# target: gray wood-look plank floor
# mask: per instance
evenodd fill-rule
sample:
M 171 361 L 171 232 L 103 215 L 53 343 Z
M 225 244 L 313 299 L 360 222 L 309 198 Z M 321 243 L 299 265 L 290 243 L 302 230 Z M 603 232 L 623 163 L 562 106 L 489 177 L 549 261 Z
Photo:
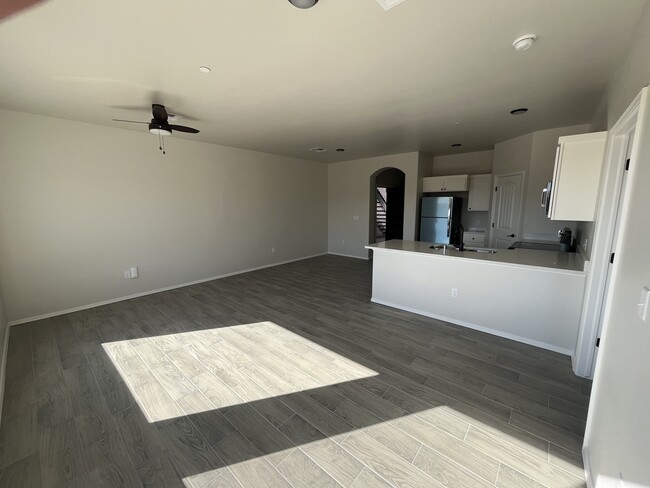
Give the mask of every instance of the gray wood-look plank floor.
M 567 357 L 519 343 L 371 303 L 371 264 L 363 261 L 333 256 L 323 256 L 11 328 L 4 405 L 0 430 L 0 487 L 356 487 L 585 487 L 580 451 L 589 397 L 590 383 L 573 375 Z

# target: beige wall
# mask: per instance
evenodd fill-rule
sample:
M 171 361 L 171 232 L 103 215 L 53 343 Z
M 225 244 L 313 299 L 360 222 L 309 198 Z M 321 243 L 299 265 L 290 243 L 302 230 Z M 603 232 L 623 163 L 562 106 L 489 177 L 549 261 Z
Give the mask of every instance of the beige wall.
M 415 240 L 416 232 L 417 206 L 421 184 L 419 178 L 422 165 L 418 152 L 416 152 L 328 164 L 328 252 L 363 258 L 368 258 L 368 251 L 363 247 L 369 243 L 370 211 L 371 207 L 370 188 L 370 176 L 380 169 L 392 167 L 402 170 L 406 174 L 405 189 L 404 230 L 403 239 L 408 240 Z
M 31 317 L 247 269 L 326 252 L 327 232 L 327 166 L 302 160 L 207 144 L 174 137 L 166 139 L 167 155 L 160 154 L 157 139 L 148 133 L 93 125 L 9 111 L 0 111 L 0 262 L 0 271 L 9 321 Z M 123 270 L 136 265 L 140 267 L 140 278 L 132 280 L 123 279 Z
M 515 171 L 528 170 L 530 165 L 530 159 L 532 150 L 533 138 L 533 133 L 524 135 L 495 144 L 493 159 L 493 173 L 496 175 Z
M 492 173 L 494 153 L 492 150 L 440 156 L 435 156 L 433 159 L 431 173 L 424 176 L 442 176 L 462 174 L 488 174 Z
M 650 370 L 647 357 L 650 340 L 650 326 L 636 315 L 637 303 L 642 286 L 650 287 L 650 262 L 647 251 L 647 243 L 650 238 L 650 200 L 650 123 L 635 141 L 637 156 L 632 162 L 626 193 L 625 209 L 622 216 L 623 234 L 617 254 L 611 286 L 610 300 L 602 338 L 590 407 L 587 435 L 589 459 L 596 475 L 612 481 L 608 484 L 603 482 L 603 487 L 617 486 L 620 472 L 627 485 L 649 486 L 650 482 L 650 452 L 648 441 L 650 437 L 650 387 Z M 644 85 L 650 83 L 650 7 L 646 7 L 634 35 L 629 53 L 615 72 L 609 87 L 607 123 L 611 128 Z

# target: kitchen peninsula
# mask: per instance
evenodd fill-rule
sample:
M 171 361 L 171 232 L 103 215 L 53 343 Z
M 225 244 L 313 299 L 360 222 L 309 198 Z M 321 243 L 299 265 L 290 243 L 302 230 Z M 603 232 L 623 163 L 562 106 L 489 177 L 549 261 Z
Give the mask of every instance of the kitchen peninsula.
M 367 246 L 373 253 L 373 275 L 372 298 L 373 302 L 405 310 L 569 355 L 573 354 L 576 343 L 586 279 L 586 274 L 583 270 L 584 263 L 578 254 L 524 249 L 500 249 L 495 253 L 430 248 L 431 242 L 393 240 Z

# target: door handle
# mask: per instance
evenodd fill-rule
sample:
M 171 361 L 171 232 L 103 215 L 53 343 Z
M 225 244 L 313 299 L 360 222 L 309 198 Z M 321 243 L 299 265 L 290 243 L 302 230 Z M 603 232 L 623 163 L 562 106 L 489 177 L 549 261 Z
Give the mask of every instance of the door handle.
M 517 236 L 514 234 L 509 234 L 511 235 L 507 235 L 506 237 L 510 237 L 513 238 Z
M 546 188 L 542 189 L 541 198 L 541 206 L 542 208 L 546 208 L 546 202 L 548 195 L 548 190 L 549 189 Z

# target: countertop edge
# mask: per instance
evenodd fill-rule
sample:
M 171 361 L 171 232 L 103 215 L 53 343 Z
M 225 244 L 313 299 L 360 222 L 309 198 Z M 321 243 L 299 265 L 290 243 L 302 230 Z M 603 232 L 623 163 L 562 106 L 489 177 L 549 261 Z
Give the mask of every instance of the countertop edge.
M 585 276 L 588 274 L 584 271 L 556 268 L 544 266 L 497 261 L 478 259 L 464 256 L 452 255 L 446 255 L 435 253 L 398 249 L 391 249 L 383 247 L 379 247 L 372 245 L 366 245 L 365 248 L 374 251 L 372 252 L 379 251 L 415 255 L 424 255 L 436 258 L 452 258 L 490 265 L 502 266 L 514 268 L 524 268 L 555 273 Z M 539 251 L 543 252 L 547 251 Z

